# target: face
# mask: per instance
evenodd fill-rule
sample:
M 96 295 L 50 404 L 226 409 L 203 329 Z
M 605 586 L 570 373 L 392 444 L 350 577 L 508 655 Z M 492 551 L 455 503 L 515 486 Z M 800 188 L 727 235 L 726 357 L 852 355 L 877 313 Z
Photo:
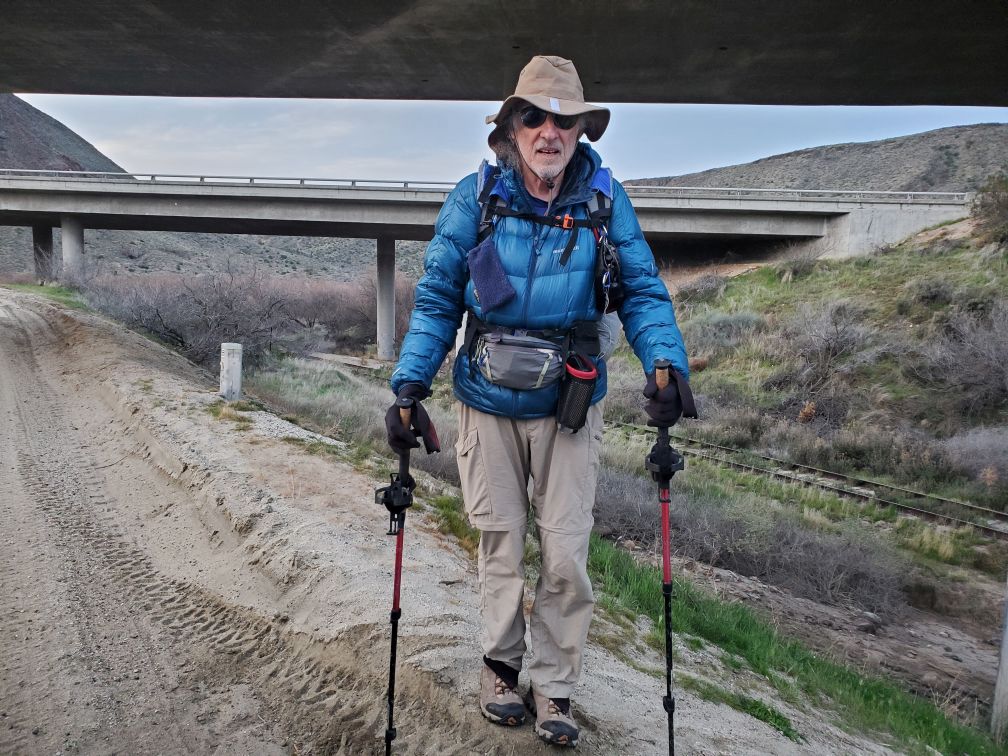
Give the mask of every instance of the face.
M 565 130 L 558 128 L 552 117 L 548 117 L 538 126 L 534 128 L 526 127 L 521 120 L 520 110 L 513 115 L 513 134 L 516 145 L 526 165 L 543 181 L 552 181 L 562 173 L 572 156 L 577 142 L 582 131 L 580 118 L 573 127 Z

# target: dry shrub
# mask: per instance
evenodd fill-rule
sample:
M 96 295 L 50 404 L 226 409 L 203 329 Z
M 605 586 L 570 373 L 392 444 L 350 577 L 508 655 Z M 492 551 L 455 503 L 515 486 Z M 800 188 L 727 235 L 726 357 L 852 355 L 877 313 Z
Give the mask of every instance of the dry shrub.
M 783 259 L 775 265 L 775 270 L 778 274 L 782 282 L 787 283 L 804 276 L 808 275 L 815 269 L 818 259 L 823 255 L 825 250 L 820 244 L 806 241 L 791 241 L 783 244 L 778 248 L 777 252 Z
M 969 471 L 989 489 L 1008 487 L 1008 425 L 997 427 L 979 427 L 945 439 L 940 443 L 946 455 L 954 464 Z
M 811 400 L 805 402 L 798 414 L 797 419 L 799 423 L 809 423 L 816 417 L 817 407 L 816 402 Z
M 1008 173 L 1002 172 L 995 175 L 990 176 L 982 188 L 976 193 L 973 208 L 973 214 L 979 221 L 979 228 L 983 241 L 988 243 L 1003 244 L 1008 243 Z
M 0 275 L 0 283 L 23 285 L 37 284 L 41 283 L 32 272 L 5 272 Z
M 945 306 L 952 302 L 955 296 L 954 288 L 946 279 L 924 277 L 912 279 L 903 285 L 903 293 L 896 302 L 897 313 L 906 316 L 911 314 L 919 307 L 930 309 Z
M 141 276 L 112 276 L 93 279 L 81 285 L 81 290 L 91 306 L 133 327 L 149 332 L 177 349 L 194 362 L 209 367 L 219 358 L 221 342 L 239 342 L 243 344 L 243 359 L 251 368 L 259 365 L 277 347 L 289 349 L 293 345 L 291 320 L 286 311 L 284 298 L 272 288 L 267 278 L 259 273 L 237 274 L 228 270 L 192 277 L 169 274 Z
M 764 317 L 755 313 L 743 311 L 734 313 L 716 312 L 704 314 L 687 320 L 682 327 L 684 339 L 691 352 L 711 357 L 722 355 L 735 349 L 754 334 L 762 332 L 766 327 L 766 321 Z
M 374 343 L 377 326 L 377 283 L 375 278 L 370 278 L 344 285 L 344 289 L 338 305 L 330 310 L 322 320 L 336 346 L 341 348 L 362 349 L 366 345 Z M 408 327 L 414 303 L 415 281 L 397 277 L 395 287 L 396 308 L 395 343 L 400 345 Z
M 178 349 L 195 362 L 208 366 L 216 362 L 221 342 L 235 341 L 243 343 L 245 363 L 254 368 L 273 354 L 301 354 L 321 347 L 363 350 L 376 339 L 376 285 L 374 279 L 348 283 L 292 276 L 267 276 L 258 271 L 236 272 L 229 268 L 197 276 L 163 274 L 96 277 L 78 284 L 91 306 L 135 328 L 143 329 Z M 397 343 L 402 341 L 413 305 L 414 282 L 401 279 L 396 282 Z
M 784 329 L 784 341 L 781 345 L 784 353 L 792 352 L 797 360 L 797 370 L 789 379 L 810 393 L 820 390 L 837 374 L 843 362 L 865 347 L 869 334 L 868 329 L 861 325 L 862 313 L 850 303 L 843 301 L 834 301 L 815 307 L 804 305 L 800 308 L 794 320 Z
M 899 613 L 904 603 L 900 587 L 907 567 L 892 549 L 872 534 L 860 534 L 854 526 L 837 534 L 802 525 L 800 517 L 777 517 L 745 501 L 731 500 L 694 493 L 687 495 L 674 491 L 671 510 L 672 542 L 675 553 L 786 588 L 800 596 L 825 603 L 851 604 L 890 616 Z M 596 501 L 596 522 L 614 538 L 629 538 L 648 548 L 657 548 L 659 541 L 659 514 L 655 484 L 648 479 L 604 467 L 600 472 Z
M 767 426 L 767 415 L 762 411 L 746 406 L 728 404 L 713 407 L 702 415 L 706 422 L 691 432 L 707 441 L 735 448 L 749 448 L 760 441 Z
M 1008 300 L 1000 299 L 994 302 L 987 315 L 958 311 L 945 321 L 944 332 L 919 353 L 917 362 L 907 367 L 927 386 L 941 393 L 942 402 L 950 404 L 966 416 L 975 417 L 986 415 L 1002 407 L 1008 399 Z
M 905 484 L 923 488 L 954 482 L 962 483 L 970 477 L 967 471 L 937 442 L 925 436 L 890 431 L 865 423 L 858 423 L 837 430 L 821 429 L 821 437 L 810 424 L 779 422 L 767 431 L 763 440 L 769 452 L 796 463 L 838 472 L 859 473 L 881 476 L 889 476 Z
M 675 295 L 676 302 L 685 305 L 690 305 L 702 302 L 710 301 L 720 298 L 723 294 L 727 286 L 728 279 L 724 276 L 714 273 L 706 273 L 679 288 Z

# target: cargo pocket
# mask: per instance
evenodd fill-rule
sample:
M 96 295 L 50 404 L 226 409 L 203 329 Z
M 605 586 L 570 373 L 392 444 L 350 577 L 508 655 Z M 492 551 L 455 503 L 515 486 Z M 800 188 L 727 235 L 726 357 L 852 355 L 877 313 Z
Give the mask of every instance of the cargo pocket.
M 492 513 L 490 492 L 478 437 L 478 429 L 474 427 L 460 437 L 456 444 L 456 455 L 463 495 L 464 508 L 467 516 L 474 527 L 479 527 L 479 520 L 489 517 Z

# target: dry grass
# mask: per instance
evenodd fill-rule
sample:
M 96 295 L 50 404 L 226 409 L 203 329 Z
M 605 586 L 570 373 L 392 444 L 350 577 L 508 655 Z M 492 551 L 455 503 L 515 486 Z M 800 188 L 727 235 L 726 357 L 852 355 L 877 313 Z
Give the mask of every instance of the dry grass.
M 376 328 L 376 285 L 374 279 L 345 283 L 290 276 L 268 276 L 256 271 L 240 273 L 227 269 L 193 277 L 171 274 L 88 277 L 77 285 L 90 306 L 166 342 L 196 362 L 209 367 L 216 362 L 221 342 L 242 342 L 245 363 L 253 368 L 267 364 L 274 357 L 287 354 L 298 355 L 324 348 L 363 351 L 375 343 Z M 401 341 L 411 312 L 414 281 L 398 280 L 396 285 L 397 339 Z

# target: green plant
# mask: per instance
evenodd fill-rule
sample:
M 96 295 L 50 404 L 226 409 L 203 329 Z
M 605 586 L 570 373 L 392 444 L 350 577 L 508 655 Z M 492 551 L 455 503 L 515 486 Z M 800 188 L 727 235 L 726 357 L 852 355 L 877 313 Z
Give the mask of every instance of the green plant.
M 728 690 L 722 687 L 689 675 L 679 675 L 676 680 L 682 688 L 693 692 L 701 698 L 712 702 L 724 704 L 766 723 L 791 740 L 799 743 L 804 742 L 804 738 L 794 728 L 789 718 L 777 709 L 760 700 L 738 692 Z
M 887 731 L 902 744 L 920 743 L 945 753 L 1004 754 L 985 733 L 952 722 L 930 702 L 907 693 L 891 683 L 862 673 L 812 652 L 800 643 L 782 638 L 770 624 L 742 605 L 719 600 L 701 591 L 685 580 L 675 579 L 673 597 L 673 628 L 676 633 L 694 635 L 744 659 L 750 667 L 788 695 L 792 685 L 809 700 L 818 703 L 823 696 L 832 701 L 848 725 L 862 729 Z M 655 567 L 638 563 L 632 556 L 593 535 L 589 555 L 589 570 L 595 583 L 616 602 L 650 618 L 659 637 L 663 636 L 663 600 L 660 588 L 660 573 Z
M 56 302 L 72 309 L 86 310 L 87 306 L 81 299 L 79 293 L 73 289 L 64 286 L 52 285 L 41 286 L 33 284 L 23 284 L 11 283 L 2 285 L 12 290 L 41 295 Z

